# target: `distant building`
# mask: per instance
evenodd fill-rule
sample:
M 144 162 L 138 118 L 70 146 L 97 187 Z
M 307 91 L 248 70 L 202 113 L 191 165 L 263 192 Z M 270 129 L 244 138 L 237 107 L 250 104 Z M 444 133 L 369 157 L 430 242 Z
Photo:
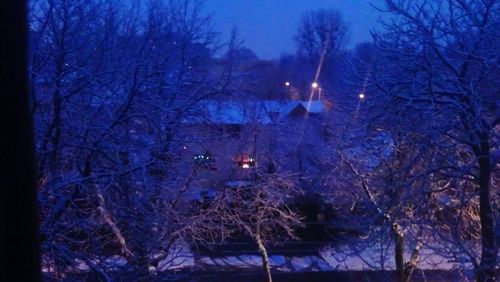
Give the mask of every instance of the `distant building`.
M 247 180 L 251 179 L 256 169 L 264 171 L 272 171 L 277 169 L 290 172 L 297 172 L 309 161 L 297 159 L 313 156 L 305 156 L 297 151 L 305 143 L 321 147 L 321 134 L 322 130 L 320 121 L 328 109 L 322 101 L 262 100 L 241 101 L 231 100 L 207 100 L 199 103 L 197 107 L 182 121 L 185 141 L 180 149 L 184 165 L 206 182 L 215 181 L 226 181 Z

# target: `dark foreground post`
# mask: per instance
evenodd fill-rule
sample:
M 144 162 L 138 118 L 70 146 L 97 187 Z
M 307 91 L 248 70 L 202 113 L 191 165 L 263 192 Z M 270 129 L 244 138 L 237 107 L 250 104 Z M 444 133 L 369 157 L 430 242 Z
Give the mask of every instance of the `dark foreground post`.
M 32 121 L 29 112 L 29 104 L 27 74 L 27 9 L 25 0 L 8 0 L 1 3 L 0 14 L 0 211 L 0 281 L 40 281 L 40 255 L 38 239 L 36 186 L 35 185 L 35 169 Z

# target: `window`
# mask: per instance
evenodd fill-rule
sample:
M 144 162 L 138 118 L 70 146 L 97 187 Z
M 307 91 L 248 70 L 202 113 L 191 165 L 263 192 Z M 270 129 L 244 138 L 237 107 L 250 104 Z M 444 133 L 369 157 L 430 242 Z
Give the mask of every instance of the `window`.
M 210 170 L 216 170 L 215 159 L 208 151 L 203 154 L 198 154 L 193 156 L 194 164 L 195 162 L 195 168 L 197 169 Z
M 238 166 L 244 169 L 248 169 L 252 167 L 255 167 L 256 163 L 256 161 L 254 157 L 247 154 L 240 155 L 242 156 L 237 157 L 236 162 Z
M 240 136 L 241 130 L 241 126 L 239 125 L 228 125 L 226 128 L 226 133 L 227 137 L 232 138 L 239 138 Z

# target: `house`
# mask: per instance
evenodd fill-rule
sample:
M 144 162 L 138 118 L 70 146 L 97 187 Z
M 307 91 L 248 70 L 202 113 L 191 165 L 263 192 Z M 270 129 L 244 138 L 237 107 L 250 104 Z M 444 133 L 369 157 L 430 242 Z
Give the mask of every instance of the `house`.
M 183 120 L 184 140 L 181 153 L 186 164 L 190 164 L 190 171 L 206 181 L 229 181 L 251 179 L 256 169 L 267 170 L 274 170 L 276 165 L 290 172 L 300 169 L 300 166 L 289 165 L 302 162 L 295 160 L 298 156 L 296 152 L 298 146 L 304 143 L 316 143 L 320 139 L 321 125 L 319 121 L 328 110 L 323 101 L 263 100 L 206 100 L 200 102 L 193 112 Z

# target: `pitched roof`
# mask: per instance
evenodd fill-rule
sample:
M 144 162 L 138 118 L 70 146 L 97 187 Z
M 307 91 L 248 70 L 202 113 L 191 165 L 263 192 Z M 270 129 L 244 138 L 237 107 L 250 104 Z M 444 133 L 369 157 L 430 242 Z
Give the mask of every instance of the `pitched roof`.
M 289 115 L 296 107 L 301 107 L 310 113 L 321 113 L 326 111 L 322 101 L 300 101 L 284 100 L 286 101 L 270 100 L 242 101 L 230 100 L 206 100 L 199 103 L 196 114 L 184 119 L 184 122 L 189 123 L 231 124 L 247 124 L 256 123 L 265 125 L 271 123 L 276 113 L 279 119 L 281 119 Z
M 310 113 L 321 113 L 325 111 L 325 107 L 322 101 L 316 100 L 312 100 L 310 101 L 299 101 L 302 106 Z
M 245 124 L 254 123 L 267 124 L 271 122 L 271 120 L 268 114 L 259 102 L 219 101 L 211 100 L 207 102 L 205 106 L 207 110 L 210 123 L 221 124 Z

